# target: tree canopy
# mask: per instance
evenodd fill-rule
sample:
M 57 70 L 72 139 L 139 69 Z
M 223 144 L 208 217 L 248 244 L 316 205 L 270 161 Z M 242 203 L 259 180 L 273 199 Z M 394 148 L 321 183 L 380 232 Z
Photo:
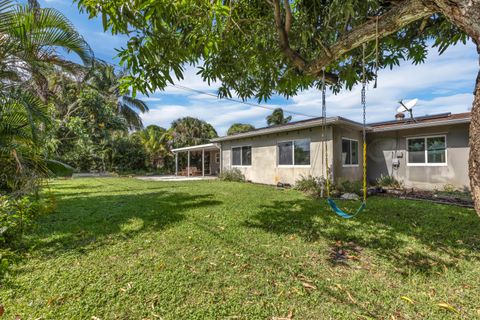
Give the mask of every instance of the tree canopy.
M 173 141 L 173 147 L 176 148 L 206 143 L 212 138 L 219 137 L 216 131 L 212 125 L 202 120 L 196 118 L 190 117 L 183 117 L 172 122 L 171 128 L 170 129 Z
M 292 120 L 292 116 L 284 117 L 284 112 L 282 108 L 276 108 L 272 113 L 272 114 L 267 116 L 266 119 L 268 127 L 269 126 L 286 124 Z
M 163 88 L 177 78 L 182 78 L 185 64 L 194 64 L 198 66 L 199 73 L 205 81 L 220 81 L 222 85 L 219 90 L 220 96 L 230 96 L 233 91 L 243 98 L 254 97 L 261 100 L 269 98 L 274 92 L 289 96 L 309 87 L 318 86 L 319 76 L 324 68 L 333 89 L 337 91 L 343 87 L 350 88 L 362 78 L 362 44 L 366 43 L 368 79 L 373 79 L 376 60 L 379 68 L 392 67 L 406 59 L 418 63 L 425 61 L 428 46 L 432 44 L 442 52 L 450 45 L 467 39 L 465 33 L 453 24 L 443 15 L 435 14 L 435 9 L 419 0 L 393 1 L 369 0 L 325 1 L 321 0 L 295 1 L 236 1 L 232 3 L 206 0 L 196 1 L 150 1 L 106 0 L 101 2 L 94 0 L 79 0 L 79 4 L 92 15 L 101 15 L 105 26 L 115 33 L 130 34 L 128 45 L 120 50 L 121 62 L 132 71 L 132 76 L 125 78 L 125 84 L 146 93 Z M 375 53 L 375 39 L 378 39 L 378 60 Z
M 255 127 L 253 125 L 249 124 L 237 123 L 235 123 L 231 125 L 227 132 L 227 135 L 232 135 L 236 134 L 250 131 L 255 130 Z

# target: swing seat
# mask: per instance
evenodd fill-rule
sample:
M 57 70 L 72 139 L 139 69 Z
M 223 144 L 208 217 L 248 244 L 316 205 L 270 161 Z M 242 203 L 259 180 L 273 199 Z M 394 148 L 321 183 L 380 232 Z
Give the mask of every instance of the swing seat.
M 364 202 L 363 200 L 361 205 L 354 214 L 350 214 L 346 213 L 340 209 L 334 201 L 333 199 L 329 198 L 328 197 L 327 201 L 332 210 L 339 216 L 343 218 L 348 219 L 355 217 L 356 215 L 360 213 L 366 208 L 366 205 L 365 200 Z

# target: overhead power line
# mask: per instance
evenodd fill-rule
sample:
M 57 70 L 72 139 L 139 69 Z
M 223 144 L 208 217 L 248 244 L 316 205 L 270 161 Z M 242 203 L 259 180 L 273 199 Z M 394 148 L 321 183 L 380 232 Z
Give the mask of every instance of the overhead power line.
M 174 85 L 169 85 L 180 89 L 197 93 L 210 96 L 215 98 L 217 99 L 221 99 L 246 105 L 265 109 L 270 110 L 272 111 L 276 109 L 275 107 L 248 102 L 242 100 L 226 97 L 219 97 L 218 95 L 208 92 L 183 86 L 184 85 L 172 84 Z M 299 112 L 287 110 L 282 108 L 284 113 L 295 115 L 302 116 L 309 118 L 316 118 L 320 116 L 318 116 L 310 115 Z

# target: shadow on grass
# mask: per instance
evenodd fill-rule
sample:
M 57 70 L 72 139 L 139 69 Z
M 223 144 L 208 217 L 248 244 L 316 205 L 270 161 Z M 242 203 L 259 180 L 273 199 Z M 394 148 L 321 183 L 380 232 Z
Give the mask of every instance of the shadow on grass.
M 84 252 L 113 241 L 119 237 L 124 238 L 129 238 L 141 232 L 152 230 L 159 231 L 184 219 L 184 211 L 189 209 L 220 205 L 220 201 L 215 200 L 212 194 L 197 194 L 193 195 L 179 192 L 157 191 L 149 189 L 147 193 L 137 194 L 126 193 L 113 195 L 81 196 L 81 192 L 63 197 L 59 197 L 58 203 L 59 210 L 55 213 L 41 218 L 35 233 L 30 239 L 30 247 L 33 247 L 44 255 L 54 256 L 66 251 L 75 251 Z
M 352 242 L 362 247 L 374 250 L 377 256 L 391 261 L 398 273 L 407 274 L 413 271 L 428 274 L 442 272 L 447 268 L 456 268 L 459 260 L 480 260 L 480 221 L 475 213 L 469 209 L 411 201 L 375 197 L 370 199 L 366 210 L 352 220 L 346 220 L 336 216 L 323 201 L 303 199 L 292 201 L 276 201 L 264 207 L 244 222 L 245 226 L 260 229 L 277 234 L 289 235 L 295 234 L 309 242 L 313 242 L 322 238 L 333 243 L 337 241 Z M 353 212 L 358 202 L 340 202 L 341 207 Z

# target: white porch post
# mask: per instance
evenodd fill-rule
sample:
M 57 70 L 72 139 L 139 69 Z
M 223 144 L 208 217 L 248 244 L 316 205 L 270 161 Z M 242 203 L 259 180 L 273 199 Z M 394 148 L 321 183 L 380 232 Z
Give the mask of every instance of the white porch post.
M 205 175 L 205 167 L 204 163 L 205 157 L 204 158 L 205 154 L 205 150 L 203 148 L 202 151 L 202 177 L 206 176 Z
M 179 175 L 178 174 L 178 152 L 176 152 L 175 155 L 175 176 Z
M 190 175 L 190 150 L 188 150 L 187 153 L 187 177 L 191 176 Z
M 220 159 L 219 164 L 219 173 L 220 175 L 223 171 L 223 156 L 222 147 L 220 144 L 219 153 L 219 157 L 220 155 L 219 161 Z

